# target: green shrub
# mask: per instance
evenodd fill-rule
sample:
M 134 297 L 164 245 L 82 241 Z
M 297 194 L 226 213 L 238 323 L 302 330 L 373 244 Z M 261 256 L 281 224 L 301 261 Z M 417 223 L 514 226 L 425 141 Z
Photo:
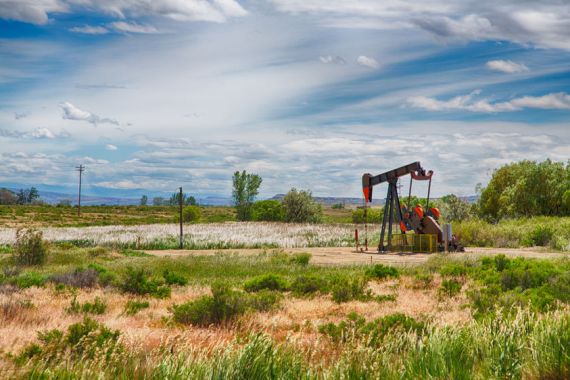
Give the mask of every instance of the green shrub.
M 192 222 L 196 222 L 200 220 L 202 215 L 200 207 L 191 205 L 192 206 L 187 206 L 183 208 L 182 215 L 183 221 L 188 223 Z
M 321 278 L 315 276 L 307 275 L 303 275 L 295 278 L 290 287 L 293 294 L 300 296 L 304 296 L 313 294 L 317 292 L 326 293 L 328 290 L 328 285 L 327 281 Z
M 143 251 L 141 251 L 130 249 L 123 249 L 119 252 L 123 255 L 129 257 L 149 257 L 152 256 L 148 254 Z
M 38 339 L 41 344 L 32 344 L 23 349 L 21 353 L 16 357 L 16 362 L 22 364 L 30 360 L 46 363 L 59 359 L 64 355 L 73 359 L 88 360 L 92 359 L 97 355 L 98 360 L 104 362 L 110 359 L 114 352 L 120 351 L 124 348 L 117 342 L 120 334 L 118 330 L 112 330 L 101 324 L 85 316 L 82 322 L 76 323 L 69 326 L 65 335 L 59 330 L 52 330 L 38 333 Z
M 16 242 L 15 242 L 13 255 L 16 263 L 20 265 L 40 265 L 46 262 L 47 254 L 47 247 L 43 240 L 43 233 L 32 228 L 27 229 L 18 229 L 16 232 Z
M 163 271 L 163 277 L 167 285 L 177 285 L 184 286 L 188 284 L 188 280 L 183 276 L 175 273 L 168 270 Z
M 263 200 L 255 202 L 252 206 L 251 212 L 252 220 L 257 221 L 284 221 L 284 210 L 283 206 L 281 202 L 277 200 Z
M 547 225 L 539 224 L 532 230 L 527 233 L 522 240 L 522 244 L 525 246 L 550 246 L 555 234 L 554 229 Z
M 150 279 L 148 272 L 142 268 L 136 269 L 128 267 L 122 283 L 120 285 L 122 290 L 129 293 L 140 295 L 151 295 L 160 298 L 167 298 L 170 296 L 171 290 L 168 286 L 162 285 L 157 281 Z
M 366 211 L 366 217 L 365 217 L 363 208 L 358 208 L 352 211 L 352 222 L 356 224 L 362 224 L 366 222 L 366 221 L 371 224 L 380 223 L 382 216 L 383 209 L 379 208 L 372 208 L 368 207 Z
M 372 298 L 371 293 L 365 291 L 367 284 L 366 280 L 359 278 L 346 278 L 335 278 L 331 287 L 331 293 L 333 301 L 340 303 L 347 302 L 353 300 L 368 300 Z
M 444 281 L 443 279 L 441 286 L 439 290 L 440 294 L 444 295 L 448 297 L 453 297 L 460 293 L 462 286 L 462 284 L 458 281 L 454 279 L 445 279 Z
M 468 269 L 465 265 L 457 263 L 450 263 L 448 264 L 443 266 L 439 269 L 439 273 L 443 276 L 459 277 L 463 277 L 467 275 L 468 273 Z
M 267 290 L 263 290 L 255 294 L 250 294 L 236 291 L 231 289 L 226 284 L 216 284 L 211 287 L 212 296 L 203 296 L 193 301 L 178 305 L 174 305 L 171 310 L 174 320 L 179 323 L 201 326 L 208 326 L 214 324 L 222 324 L 233 320 L 244 313 L 249 310 L 266 311 L 270 310 L 278 305 L 282 297 L 279 293 Z
M 290 261 L 291 263 L 303 266 L 307 266 L 309 263 L 312 256 L 311 253 L 298 253 L 291 256 Z
M 212 324 L 220 324 L 231 320 L 244 313 L 247 309 L 247 300 L 242 293 L 232 290 L 225 285 L 216 284 L 212 286 L 212 296 L 203 296 L 194 301 L 192 301 L 179 305 L 174 305 L 172 308 L 173 317 L 176 322 L 184 324 L 191 324 L 201 326 L 208 326 Z
M 88 265 L 88 269 L 92 269 L 96 271 L 98 275 L 98 280 L 99 284 L 105 286 L 109 285 L 115 281 L 116 277 L 115 273 L 114 273 L 110 271 L 106 268 L 98 264 L 94 263 Z
M 381 264 L 375 264 L 375 265 L 366 269 L 365 273 L 368 278 L 379 279 L 384 279 L 392 277 L 393 278 L 399 278 L 399 273 L 396 267 L 388 266 Z
M 21 288 L 27 288 L 35 286 L 38 287 L 43 287 L 47 280 L 47 277 L 39 273 L 31 271 L 32 272 L 25 272 L 19 276 L 15 278 L 14 282 L 17 287 Z
M 94 314 L 99 315 L 104 314 L 107 308 L 106 302 L 102 300 L 98 297 L 95 298 L 94 302 L 85 302 L 84 304 L 80 304 L 74 296 L 71 302 L 70 307 L 67 309 L 68 313 L 73 314 L 83 313 L 86 314 Z
M 124 313 L 127 315 L 132 316 L 137 314 L 140 310 L 148 308 L 150 306 L 148 301 L 143 301 L 129 300 L 125 305 Z
M 301 190 L 299 191 L 293 188 L 283 197 L 283 206 L 285 213 L 285 221 L 296 223 L 318 223 L 322 221 L 322 209 L 321 205 L 315 202 L 310 191 L 306 190 Z
M 262 290 L 271 290 L 284 291 L 288 289 L 288 285 L 285 279 L 278 275 L 272 274 L 265 274 L 253 278 L 245 282 L 244 286 L 244 290 L 248 292 L 256 292 Z
M 282 294 L 278 292 L 264 289 L 256 293 L 252 294 L 248 296 L 248 305 L 251 309 L 264 312 L 272 310 L 279 306 L 280 303 L 283 298 Z

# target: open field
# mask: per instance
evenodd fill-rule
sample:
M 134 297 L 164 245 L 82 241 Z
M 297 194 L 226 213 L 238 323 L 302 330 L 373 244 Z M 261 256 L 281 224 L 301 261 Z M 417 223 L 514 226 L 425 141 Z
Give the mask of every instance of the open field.
M 75 227 L 121 225 L 134 225 L 168 223 L 178 223 L 178 206 L 82 206 L 81 215 L 77 216 L 77 207 L 63 207 L 44 205 L 0 205 L 0 226 L 11 227 L 28 227 L 33 225 L 39 227 Z M 211 223 L 231 221 L 236 221 L 236 215 L 235 208 L 223 206 L 200 206 L 202 217 L 200 223 Z M 334 209 L 325 205 L 323 209 L 323 218 L 325 223 L 351 223 L 351 212 L 349 208 L 343 209 Z
M 545 256 L 549 260 L 510 259 L 504 256 L 485 260 L 486 249 L 462 255 L 402 256 L 410 262 L 390 261 L 399 255 L 376 255 L 352 254 L 348 248 L 311 248 L 309 256 L 300 249 L 283 250 L 146 252 L 103 248 L 55 247 L 51 247 L 46 264 L 35 267 L 15 267 L 10 254 L 1 254 L 0 309 L 0 375 L 5 378 L 76 377 L 129 378 L 334 378 L 450 378 L 544 378 L 565 378 L 570 374 L 568 292 L 569 261 L 554 253 L 526 250 L 510 250 L 510 255 Z M 395 269 L 377 264 L 381 262 L 395 265 Z M 365 261 L 348 262 L 358 255 Z M 335 254 L 341 261 L 328 262 Z

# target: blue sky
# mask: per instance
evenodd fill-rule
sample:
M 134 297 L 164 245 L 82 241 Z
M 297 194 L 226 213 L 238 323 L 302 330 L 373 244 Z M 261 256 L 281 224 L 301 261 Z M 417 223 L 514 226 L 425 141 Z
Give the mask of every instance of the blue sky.
M 262 197 L 284 192 L 293 187 L 308 189 L 321 196 L 360 196 L 360 176 L 365 172 L 377 173 L 417 160 L 435 172 L 433 190 L 435 194 L 473 195 L 476 183 L 487 183 L 494 168 L 521 159 L 567 161 L 570 157 L 570 3 L 553 0 L 522 1 L 350 0 L 0 0 L 0 112 L 1 176 L 4 184 L 17 184 L 72 191 L 76 185 L 75 165 L 84 164 L 86 193 L 119 193 L 136 197 L 143 193 L 170 192 L 181 186 L 195 194 L 230 195 L 232 172 L 245 169 L 263 176 Z

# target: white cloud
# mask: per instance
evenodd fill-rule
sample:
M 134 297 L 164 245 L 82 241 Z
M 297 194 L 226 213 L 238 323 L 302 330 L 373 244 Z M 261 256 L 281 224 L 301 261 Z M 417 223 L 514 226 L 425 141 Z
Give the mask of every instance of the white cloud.
M 98 35 L 105 34 L 109 33 L 109 30 L 102 26 L 96 26 L 84 25 L 86 26 L 78 27 L 74 27 L 69 29 L 69 31 L 77 33 L 94 35 Z
M 498 1 L 478 0 L 451 1 L 443 0 L 426 0 L 422 1 L 410 0 L 356 0 L 352 1 L 340 0 L 271 0 L 279 11 L 286 12 L 295 15 L 303 13 L 313 16 L 322 25 L 330 27 L 350 28 L 401 29 L 415 26 L 429 32 L 439 38 L 444 39 L 509 41 L 522 44 L 532 44 L 537 46 L 570 50 L 570 40 L 568 36 L 570 29 L 570 1 L 560 1 L 541 0 L 533 1 L 507 0 Z
M 346 64 L 346 63 L 345 59 L 339 56 L 326 55 L 324 56 L 320 56 L 319 59 L 321 63 L 328 64 Z
M 40 139 L 44 138 L 49 139 L 53 139 L 56 137 L 52 131 L 47 128 L 37 128 L 37 129 L 33 131 L 30 135 L 34 138 Z
M 199 21 L 224 22 L 231 18 L 246 16 L 248 12 L 235 0 L 108 0 L 0 0 L 0 18 L 15 20 L 36 24 L 47 24 L 50 13 L 65 12 L 81 8 L 103 12 L 123 19 L 128 15 L 139 16 L 143 15 L 152 16 L 160 16 L 182 21 Z
M 32 1 L 22 0 L 0 0 L 0 18 L 25 22 L 40 25 L 48 23 L 48 13 L 59 12 L 67 12 L 68 10 L 67 6 L 62 1 L 56 0 L 36 0 Z
M 115 30 L 122 32 L 142 34 L 154 34 L 159 32 L 154 26 L 148 25 L 144 25 L 135 23 L 131 23 L 121 21 L 117 22 L 114 22 L 110 24 Z
M 110 151 L 114 151 L 118 150 L 118 147 L 116 145 L 110 144 L 108 144 L 105 146 L 106 150 Z
M 486 67 L 491 70 L 512 74 L 513 73 L 519 73 L 529 71 L 528 67 L 523 64 L 514 62 L 510 60 L 491 60 L 486 63 Z
M 357 57 L 356 61 L 359 65 L 374 69 L 380 68 L 379 67 L 379 63 L 373 58 L 362 55 L 361 55 Z
M 118 121 L 108 118 L 102 118 L 97 115 L 87 111 L 82 110 L 78 108 L 69 102 L 64 102 L 59 105 L 63 112 L 62 119 L 72 120 L 85 121 L 90 123 L 94 125 L 107 123 L 117 125 L 119 125 Z
M 533 96 L 526 96 L 503 102 L 491 102 L 486 99 L 474 100 L 475 96 L 480 94 L 479 89 L 467 95 L 458 96 L 446 101 L 424 96 L 415 96 L 407 98 L 407 103 L 411 106 L 417 108 L 422 108 L 431 111 L 464 110 L 473 112 L 490 113 L 517 111 L 527 108 L 554 109 L 570 110 L 570 95 L 563 93 L 552 93 L 537 97 Z

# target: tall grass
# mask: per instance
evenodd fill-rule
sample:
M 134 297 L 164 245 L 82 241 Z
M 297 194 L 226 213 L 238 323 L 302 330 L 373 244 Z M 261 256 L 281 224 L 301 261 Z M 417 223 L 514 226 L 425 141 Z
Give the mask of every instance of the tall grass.
M 175 347 L 165 347 L 149 354 L 130 350 L 117 350 L 114 357 L 71 361 L 62 356 L 55 360 L 33 360 L 24 365 L 23 378 L 88 378 L 96 374 L 98 378 L 148 379 L 186 379 L 190 378 L 227 379 L 474 379 L 567 379 L 570 375 L 570 315 L 561 312 L 538 315 L 520 309 L 512 318 L 488 320 L 455 327 L 437 327 L 432 325 L 420 333 L 414 330 L 403 332 L 399 330 L 385 336 L 381 342 L 372 344 L 365 338 L 358 336 L 339 344 L 325 342 L 327 338 L 308 346 L 291 339 L 279 343 L 262 334 L 255 334 L 244 340 L 240 338 L 230 344 L 222 344 L 213 348 L 188 348 L 178 352 Z
M 481 220 L 476 219 L 453 224 L 453 231 L 462 243 L 469 246 L 498 247 L 512 248 L 536 246 L 542 246 L 559 250 L 570 251 L 570 217 L 535 217 L 531 218 L 526 218 L 503 220 L 496 224 L 491 224 Z

